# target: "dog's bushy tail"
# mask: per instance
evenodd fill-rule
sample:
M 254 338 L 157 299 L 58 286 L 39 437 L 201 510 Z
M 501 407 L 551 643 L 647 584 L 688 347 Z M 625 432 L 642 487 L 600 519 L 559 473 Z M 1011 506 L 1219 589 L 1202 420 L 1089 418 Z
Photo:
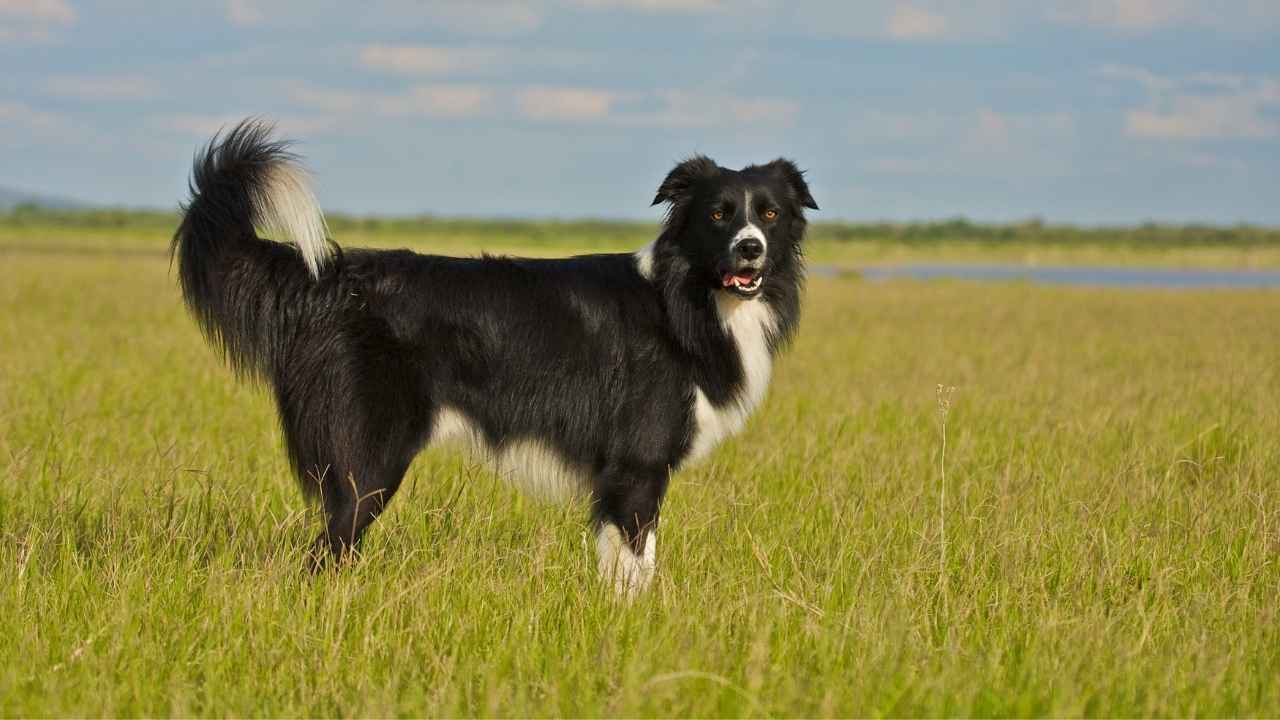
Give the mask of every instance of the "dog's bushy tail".
M 190 198 L 172 242 L 171 255 L 177 262 L 184 299 L 211 342 L 223 350 L 235 369 L 248 373 L 271 373 L 288 343 L 284 321 L 323 279 L 330 257 L 325 221 L 307 182 L 306 174 L 286 142 L 272 139 L 272 126 L 252 117 L 217 135 L 197 153 L 190 182 Z M 280 242 L 260 240 L 258 232 Z

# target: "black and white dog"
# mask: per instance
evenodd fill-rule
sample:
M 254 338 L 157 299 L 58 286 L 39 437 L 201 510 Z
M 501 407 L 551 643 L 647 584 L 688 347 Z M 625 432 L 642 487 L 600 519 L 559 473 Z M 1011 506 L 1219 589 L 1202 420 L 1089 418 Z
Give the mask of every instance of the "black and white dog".
M 562 259 L 454 258 L 399 251 L 342 250 L 328 240 L 326 225 L 295 157 L 261 122 L 249 120 L 216 137 L 195 158 L 190 201 L 172 242 L 185 301 L 208 337 L 239 372 L 265 380 L 274 392 L 291 462 L 307 495 L 319 495 L 328 521 L 313 553 L 317 563 L 344 556 L 389 502 L 414 456 L 429 443 L 462 438 L 478 448 L 499 474 L 519 481 L 539 494 L 590 493 L 600 570 L 620 594 L 631 595 L 648 585 L 654 574 L 659 509 L 672 471 L 708 454 L 721 439 L 740 430 L 765 395 L 774 358 L 796 329 L 803 281 L 804 208 L 817 208 L 799 169 L 787 159 L 731 171 L 700 155 L 681 163 L 664 179 L 653 202 L 670 204 L 659 238 L 634 254 L 599 254 Z

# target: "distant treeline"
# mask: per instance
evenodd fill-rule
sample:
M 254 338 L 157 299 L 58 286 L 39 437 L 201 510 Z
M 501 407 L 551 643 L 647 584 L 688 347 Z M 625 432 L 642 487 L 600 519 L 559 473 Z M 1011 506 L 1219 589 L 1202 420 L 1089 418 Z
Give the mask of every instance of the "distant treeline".
M 963 242 L 987 244 L 1120 245 L 1139 247 L 1182 246 L 1280 246 L 1280 228 L 1249 225 L 1218 226 L 1197 224 L 1179 225 L 1148 223 L 1133 226 L 1089 227 L 1046 223 L 1037 219 L 1005 224 L 978 223 L 961 218 L 940 221 L 855 223 L 815 221 L 811 226 L 811 238 L 834 242 L 890 242 L 908 244 Z M 369 217 L 329 214 L 326 221 L 339 240 L 344 232 L 432 235 L 476 235 L 509 234 L 532 240 L 583 237 L 628 242 L 653 236 L 654 222 L 601 220 L 548 220 L 445 218 L 425 215 L 408 217 Z M 8 212 L 0 212 L 0 226 L 15 227 L 45 226 L 169 230 L 178 224 L 178 212 L 122 209 L 53 209 L 21 204 Z

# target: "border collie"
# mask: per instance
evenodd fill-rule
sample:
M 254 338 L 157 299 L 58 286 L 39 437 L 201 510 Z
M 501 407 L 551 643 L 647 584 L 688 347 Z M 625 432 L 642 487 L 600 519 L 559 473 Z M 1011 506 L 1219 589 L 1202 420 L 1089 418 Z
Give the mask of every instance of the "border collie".
M 185 301 L 206 336 L 239 374 L 263 380 L 273 389 L 291 463 L 307 496 L 319 496 L 328 523 L 310 557 L 317 567 L 344 558 L 394 495 L 413 457 L 428 444 L 457 438 L 473 445 L 500 475 L 517 480 L 540 495 L 589 494 L 601 575 L 624 597 L 646 588 L 655 573 L 657 516 L 672 472 L 708 454 L 722 439 L 740 430 L 766 393 L 773 360 L 797 327 L 803 279 L 804 208 L 818 209 L 799 168 L 787 159 L 731 171 L 700 155 L 678 164 L 662 182 L 652 203 L 670 206 L 658 238 L 636 253 L 587 255 L 563 259 L 461 258 L 361 249 L 343 250 L 334 245 L 297 158 L 261 121 L 250 119 L 215 137 L 196 156 L 185 213 L 171 243 Z

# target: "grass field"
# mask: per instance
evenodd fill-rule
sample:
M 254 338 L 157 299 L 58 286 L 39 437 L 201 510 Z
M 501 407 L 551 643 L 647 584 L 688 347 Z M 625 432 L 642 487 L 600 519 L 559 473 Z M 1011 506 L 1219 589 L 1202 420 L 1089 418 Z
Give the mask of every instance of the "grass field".
M 664 510 L 659 578 L 652 593 L 629 606 L 614 602 L 598 579 L 583 507 L 540 506 L 449 452 L 427 452 L 416 462 L 393 506 L 368 535 L 362 561 L 341 573 L 311 578 L 301 572 L 303 551 L 318 529 L 288 473 L 267 393 L 235 383 L 184 313 L 163 248 L 165 232 L 0 225 L 0 615 L 0 715 L 22 715 L 730 715 L 1118 715 L 1277 716 L 1280 707 L 1280 291 L 1136 291 L 814 278 L 799 338 L 777 370 L 769 398 L 744 434 L 674 480 Z M 872 243 L 858 252 L 819 236 L 812 255 L 854 263 L 866 257 L 1006 257 L 1030 251 L 1083 262 L 1111 256 L 1104 244 L 993 247 L 985 242 Z M 538 244 L 536 234 L 445 240 L 353 227 L 340 241 L 466 249 L 579 250 L 623 245 L 632 235 L 584 232 Z M 1119 262 L 1147 259 L 1162 264 L 1275 265 L 1275 244 L 1165 244 L 1113 251 Z M 937 386 L 955 387 L 943 414 Z
M 994 262 L 1042 265 L 1109 265 L 1243 269 L 1280 268 L 1280 229 L 1243 226 L 1228 228 L 1154 225 L 1131 228 L 1083 228 L 1043 225 L 1033 222 L 1001 226 L 980 225 L 961 220 L 906 225 L 818 223 L 811 225 L 807 254 L 813 263 L 846 268 L 912 262 Z M 347 246 L 404 247 L 445 254 L 475 254 L 480 248 L 490 252 L 540 256 L 591 252 L 631 251 L 651 241 L 656 227 L 650 222 L 536 222 L 499 220 L 411 218 L 388 219 L 329 216 L 333 234 Z M 0 251 L 162 254 L 178 221 L 175 213 L 115 211 L 90 212 L 29 210 L 0 215 Z

